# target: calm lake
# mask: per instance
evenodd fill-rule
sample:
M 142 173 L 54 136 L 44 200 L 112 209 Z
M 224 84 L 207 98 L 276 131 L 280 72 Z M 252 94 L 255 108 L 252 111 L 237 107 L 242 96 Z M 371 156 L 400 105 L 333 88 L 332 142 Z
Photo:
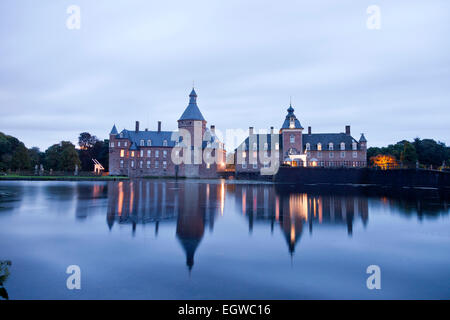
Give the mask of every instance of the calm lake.
M 424 194 L 382 195 L 351 187 L 322 188 L 318 187 L 303 188 L 291 185 L 259 184 L 240 181 L 208 180 L 166 180 L 157 179 L 111 182 L 80 182 L 0 181 L 0 259 L 3 273 L 10 274 L 1 284 L 11 299 L 394 299 L 450 299 L 450 235 L 449 202 L 435 191 L 428 191 Z M 66 268 L 75 264 L 81 269 L 81 290 L 68 290 Z M 381 269 L 381 289 L 368 290 L 366 268 L 375 264 Z

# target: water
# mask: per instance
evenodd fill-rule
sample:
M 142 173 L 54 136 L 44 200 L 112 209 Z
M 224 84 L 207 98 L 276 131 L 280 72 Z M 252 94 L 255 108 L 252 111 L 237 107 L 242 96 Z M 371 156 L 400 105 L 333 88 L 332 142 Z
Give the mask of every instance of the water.
M 393 299 L 409 299 L 450 298 L 450 226 L 448 201 L 433 191 L 420 195 L 369 192 L 350 187 L 325 189 L 320 187 L 302 188 L 291 186 L 237 182 L 190 180 L 137 180 L 116 182 L 34 182 L 0 181 L 0 259 L 10 275 L 2 284 L 10 299 Z M 368 265 L 378 265 L 381 270 L 381 290 L 368 290 L 366 284 Z M 78 265 L 81 270 L 81 290 L 68 290 L 66 268 L 70 265 Z

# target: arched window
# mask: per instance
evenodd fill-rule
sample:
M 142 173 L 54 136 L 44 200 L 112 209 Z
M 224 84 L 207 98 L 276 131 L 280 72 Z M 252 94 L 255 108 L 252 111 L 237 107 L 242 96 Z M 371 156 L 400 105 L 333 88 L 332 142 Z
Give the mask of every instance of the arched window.
M 144 146 L 144 140 L 142 140 L 144 139 L 140 140 L 140 146 Z
M 148 139 L 147 142 L 147 146 L 151 146 L 152 143 L 150 139 Z
M 320 151 L 322 150 L 322 145 L 323 144 L 319 143 L 317 145 L 317 150 Z
M 333 143 L 329 143 L 329 150 L 334 150 L 334 146 Z
M 343 142 L 340 143 L 340 148 L 341 150 L 345 150 L 345 143 Z
M 306 143 L 306 150 L 310 150 L 310 143 Z
M 164 140 L 163 142 L 163 146 L 167 146 L 167 140 Z
M 295 135 L 291 134 L 290 137 L 290 143 L 295 143 Z

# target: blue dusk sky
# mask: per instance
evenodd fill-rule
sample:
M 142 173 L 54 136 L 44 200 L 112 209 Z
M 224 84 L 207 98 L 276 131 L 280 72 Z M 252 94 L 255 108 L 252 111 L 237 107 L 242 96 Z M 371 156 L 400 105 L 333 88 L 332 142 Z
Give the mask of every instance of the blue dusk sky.
M 80 132 L 86 131 L 106 139 L 113 123 L 120 129 L 134 129 L 134 120 L 140 120 L 142 128 L 156 129 L 158 120 L 162 120 L 163 130 L 175 130 L 178 119 L 186 107 L 193 80 L 198 94 L 198 104 L 206 120 L 221 130 L 253 127 L 258 128 L 281 127 L 291 95 L 295 112 L 303 127 L 312 126 L 313 132 L 343 132 L 345 125 L 350 124 L 355 138 L 364 132 L 370 146 L 381 146 L 404 139 L 431 138 L 450 144 L 450 1 L 377 0 L 267 1 L 230 0 L 222 1 L 167 1 L 1 0 L 0 8 L 0 131 L 17 137 L 29 147 L 37 146 L 44 150 L 52 144 L 64 140 L 76 141 Z M 366 27 L 369 5 L 378 5 L 381 11 L 381 30 L 371 30 Z M 67 9 L 72 4 L 81 8 L 81 29 L 67 29 Z

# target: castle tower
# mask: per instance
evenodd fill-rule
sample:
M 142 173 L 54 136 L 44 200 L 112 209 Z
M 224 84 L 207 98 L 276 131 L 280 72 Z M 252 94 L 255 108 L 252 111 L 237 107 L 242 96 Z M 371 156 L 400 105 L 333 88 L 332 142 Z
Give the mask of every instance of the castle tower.
M 289 158 L 293 165 L 301 165 L 294 159 L 300 159 L 300 156 L 303 155 L 303 149 L 302 132 L 303 128 L 294 113 L 294 109 L 290 103 L 288 110 L 287 108 L 288 113 L 282 126 L 280 130 L 280 133 L 282 141 L 282 161 L 286 161 L 287 158 Z

